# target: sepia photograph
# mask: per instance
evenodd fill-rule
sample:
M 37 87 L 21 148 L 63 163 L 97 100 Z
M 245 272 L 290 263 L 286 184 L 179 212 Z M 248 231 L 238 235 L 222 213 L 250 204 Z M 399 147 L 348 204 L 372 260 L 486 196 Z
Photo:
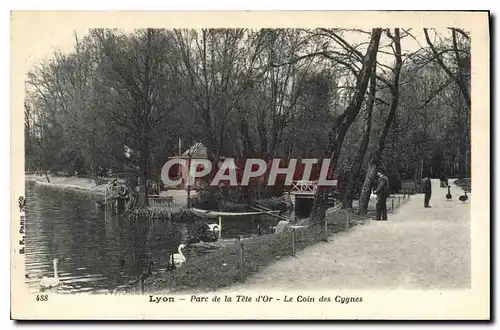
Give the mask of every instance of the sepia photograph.
M 489 12 L 310 12 L 290 28 L 299 12 L 171 13 L 146 13 L 34 12 L 12 12 L 12 53 L 19 51 L 12 68 L 12 121 L 13 151 L 12 184 L 12 317 L 16 319 L 249 319 L 375 319 L 489 318 Z M 30 49 L 22 49 L 29 38 L 36 40 Z

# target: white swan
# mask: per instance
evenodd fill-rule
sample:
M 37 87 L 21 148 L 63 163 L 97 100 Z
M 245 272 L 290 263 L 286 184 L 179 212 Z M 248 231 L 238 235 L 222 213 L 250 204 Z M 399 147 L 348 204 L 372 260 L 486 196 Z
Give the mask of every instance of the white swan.
M 219 224 L 208 224 L 209 228 L 209 229 L 213 235 L 216 241 L 219 237 L 219 233 L 220 229 L 218 225 Z
M 182 265 L 182 264 L 186 262 L 186 257 L 183 255 L 182 250 L 185 246 L 185 244 L 180 244 L 178 248 L 178 253 L 174 254 L 173 255 L 173 260 L 176 267 L 178 267 Z
M 60 283 L 58 275 L 58 270 L 57 266 L 59 262 L 59 258 L 58 260 L 57 258 L 53 260 L 54 276 L 55 277 L 43 277 L 40 281 L 40 286 L 43 288 L 51 288 L 59 285 Z

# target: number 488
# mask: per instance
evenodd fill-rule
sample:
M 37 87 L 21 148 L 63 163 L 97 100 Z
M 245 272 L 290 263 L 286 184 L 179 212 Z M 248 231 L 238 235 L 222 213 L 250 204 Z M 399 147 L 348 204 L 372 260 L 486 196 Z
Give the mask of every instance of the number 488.
M 48 301 L 48 295 L 44 294 L 46 295 L 37 295 L 36 297 L 36 301 Z

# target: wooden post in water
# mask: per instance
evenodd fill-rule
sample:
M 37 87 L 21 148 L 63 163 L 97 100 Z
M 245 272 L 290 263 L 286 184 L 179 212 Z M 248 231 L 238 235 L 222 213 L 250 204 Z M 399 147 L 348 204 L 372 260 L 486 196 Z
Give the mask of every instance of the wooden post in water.
M 239 244 L 240 248 L 240 278 L 243 282 L 244 278 L 244 247 L 243 242 L 242 242 L 240 237 L 238 237 Z
M 121 214 L 125 209 L 125 200 L 123 198 L 119 198 L 116 200 L 117 214 Z
M 221 239 L 222 231 L 222 217 L 220 216 L 218 217 L 219 223 L 219 231 L 218 235 L 219 240 Z
M 292 255 L 295 256 L 296 252 L 296 235 L 295 228 L 292 228 Z
M 111 215 L 115 215 L 116 213 L 116 199 L 112 199 L 110 204 L 111 208 Z

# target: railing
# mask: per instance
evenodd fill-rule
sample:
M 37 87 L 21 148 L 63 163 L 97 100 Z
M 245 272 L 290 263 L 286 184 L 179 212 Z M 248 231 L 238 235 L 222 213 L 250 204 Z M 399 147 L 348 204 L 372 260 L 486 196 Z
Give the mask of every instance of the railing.
M 172 196 L 160 197 L 151 197 L 150 195 L 149 200 L 149 205 L 152 206 L 159 206 L 163 207 L 165 206 L 169 207 L 174 205 L 174 201 Z
M 292 182 L 292 192 L 311 193 L 315 193 L 317 188 L 317 183 L 314 181 L 298 180 L 300 181 L 296 181 Z

